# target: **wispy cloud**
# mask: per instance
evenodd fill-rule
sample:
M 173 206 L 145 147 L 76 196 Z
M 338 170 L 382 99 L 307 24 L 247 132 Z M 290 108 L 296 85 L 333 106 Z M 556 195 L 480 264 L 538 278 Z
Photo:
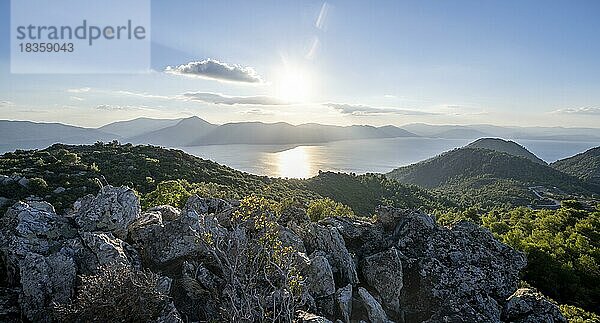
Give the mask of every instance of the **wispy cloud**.
M 241 111 L 240 113 L 246 115 L 265 116 L 270 116 L 276 114 L 272 111 L 269 111 L 264 109 L 256 108 L 252 109 L 246 110 L 245 111 Z
M 577 115 L 600 115 L 600 107 L 582 107 L 578 108 L 569 108 L 552 111 L 552 113 L 564 114 Z
M 81 88 L 77 88 L 67 89 L 66 91 L 70 93 L 85 93 L 90 91 L 92 89 L 89 87 L 83 87 Z
M 268 96 L 229 96 L 217 93 L 203 92 L 188 92 L 183 94 L 183 97 L 189 100 L 198 101 L 215 104 L 234 105 L 283 105 L 287 103 L 276 98 Z
M 427 112 L 415 110 L 384 107 L 372 107 L 364 105 L 345 104 L 333 103 L 327 103 L 323 105 L 333 108 L 343 114 L 349 115 L 360 116 L 388 115 L 435 115 L 436 113 Z
M 154 110 L 154 109 L 144 106 L 128 106 L 114 105 L 102 104 L 95 107 L 95 108 L 99 110 L 110 111 L 130 111 L 143 110 L 145 111 Z
M 230 64 L 209 58 L 205 60 L 190 62 L 186 64 L 175 66 L 167 66 L 165 70 L 166 73 L 189 76 L 199 77 L 223 81 L 250 83 L 262 83 L 262 79 L 252 67 L 243 66 L 235 64 Z
M 84 101 L 85 99 L 81 97 L 75 96 L 71 96 L 70 98 L 71 100 L 80 101 Z
M 0 100 L 0 107 L 7 107 L 15 105 L 13 103 L 13 102 L 5 100 Z

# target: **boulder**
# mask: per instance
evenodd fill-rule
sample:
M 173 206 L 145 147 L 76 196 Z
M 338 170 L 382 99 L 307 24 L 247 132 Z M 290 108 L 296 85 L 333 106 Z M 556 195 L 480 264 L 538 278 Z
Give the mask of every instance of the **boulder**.
M 402 290 L 400 301 L 407 320 L 423 321 L 450 320 L 457 316 L 469 321 L 482 321 L 499 322 L 501 304 L 516 289 L 519 282 L 519 272 L 526 264 L 526 259 L 523 253 L 516 251 L 494 239 L 489 231 L 470 222 L 461 222 L 450 228 L 439 227 L 427 214 L 409 213 L 399 219 L 399 223 L 395 230 L 395 235 L 398 239 L 397 247 L 407 259 L 403 261 L 404 286 Z M 415 299 L 422 300 L 415 303 Z
M 335 292 L 335 284 L 331 267 L 327 259 L 321 255 L 316 255 L 311 260 L 305 272 L 306 279 L 307 279 L 306 283 L 309 293 L 316 298 L 324 297 L 333 295 Z
M 354 260 L 346 248 L 345 243 L 337 228 L 330 226 L 325 226 L 314 223 L 309 223 L 296 233 L 301 237 L 309 254 L 315 251 L 323 251 L 326 255 L 328 261 L 332 268 L 337 285 L 358 284 L 358 277 Z
M 89 195 L 77 201 L 74 206 L 74 218 L 81 231 L 101 231 L 113 233 L 115 237 L 122 239 L 127 239 L 128 226 L 140 216 L 140 205 L 139 200 L 132 189 L 125 187 L 121 187 L 103 186 L 97 196 Z
M 402 265 L 398 251 L 394 247 L 390 249 L 367 257 L 362 262 L 362 274 L 367 284 L 377 291 L 383 306 L 396 312 L 400 311 L 399 298 L 403 284 L 403 278 Z
M 335 296 L 336 301 L 338 310 L 338 317 L 340 317 L 344 323 L 349 323 L 352 315 L 352 301 L 353 303 L 352 294 L 353 289 L 351 284 L 349 284 L 344 287 L 337 290 Z
M 96 266 L 120 266 L 131 267 L 139 269 L 141 262 L 136 250 L 123 241 L 113 236 L 112 233 L 96 232 L 82 232 L 82 238 L 83 242 L 87 249 L 91 251 L 95 258 L 95 262 Z
M 384 323 L 388 322 L 386 314 L 382 307 L 365 288 L 359 286 L 358 291 L 359 297 L 363 305 L 366 310 L 368 316 L 369 322 L 374 323 Z
M 531 323 L 538 322 L 559 323 L 566 323 L 567 321 L 560 311 L 557 305 L 551 302 L 538 292 L 529 288 L 521 288 L 509 297 L 503 312 L 503 319 L 505 322 L 518 323 Z

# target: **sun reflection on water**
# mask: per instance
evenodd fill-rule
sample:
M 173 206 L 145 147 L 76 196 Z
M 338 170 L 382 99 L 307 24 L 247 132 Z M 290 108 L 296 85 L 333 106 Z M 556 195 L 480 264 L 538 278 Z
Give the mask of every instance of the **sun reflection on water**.
M 286 150 L 275 154 L 275 160 L 277 171 L 277 177 L 300 178 L 307 178 L 313 175 L 311 160 L 310 147 L 303 146 L 299 146 L 292 149 Z

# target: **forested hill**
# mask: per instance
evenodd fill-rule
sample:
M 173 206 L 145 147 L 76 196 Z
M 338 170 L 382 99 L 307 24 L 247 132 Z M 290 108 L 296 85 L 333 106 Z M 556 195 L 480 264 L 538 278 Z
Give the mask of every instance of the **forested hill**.
M 448 196 L 460 201 L 465 204 L 478 204 L 490 207 L 501 204 L 513 205 L 529 205 L 538 197 L 528 188 L 536 186 L 542 186 L 553 189 L 556 187 L 559 191 L 568 194 L 580 194 L 589 195 L 597 192 L 595 187 L 560 171 L 522 157 L 515 156 L 502 152 L 486 149 L 464 147 L 447 152 L 433 158 L 408 166 L 393 170 L 388 176 L 403 183 L 414 184 L 426 188 L 439 190 Z
M 114 143 L 88 145 L 55 145 L 43 150 L 18 151 L 4 154 L 0 158 L 0 205 L 5 207 L 12 202 L 32 196 L 50 201 L 58 210 L 70 207 L 77 198 L 89 193 L 96 194 L 101 185 L 126 185 L 135 189 L 141 196 L 146 207 L 163 203 L 180 203 L 193 193 L 208 196 L 239 199 L 249 195 L 257 195 L 279 201 L 289 200 L 306 206 L 312 201 L 327 197 L 350 206 L 356 214 L 367 216 L 373 213 L 377 205 L 383 204 L 400 207 L 419 207 L 430 210 L 443 206 L 453 206 L 450 202 L 422 189 L 393 181 L 382 175 L 354 175 L 325 173 L 308 180 L 271 178 L 244 173 L 208 160 L 202 159 L 177 150 L 150 146 L 121 145 Z
M 595 147 L 577 155 L 557 161 L 551 164 L 552 167 L 556 169 L 579 178 L 590 183 L 600 186 L 600 147 Z
M 496 138 L 481 138 L 471 143 L 466 146 L 468 148 L 480 148 L 492 150 L 509 154 L 514 156 L 523 157 L 540 164 L 546 165 L 546 162 L 539 158 L 534 154 L 521 145 L 513 141 Z

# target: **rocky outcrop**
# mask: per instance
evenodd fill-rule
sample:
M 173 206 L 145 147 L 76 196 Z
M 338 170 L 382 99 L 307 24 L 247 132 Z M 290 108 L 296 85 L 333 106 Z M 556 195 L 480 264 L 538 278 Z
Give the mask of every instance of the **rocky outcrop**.
M 133 190 L 126 187 L 122 187 L 118 188 L 110 186 L 104 186 L 100 191 L 97 196 L 88 195 L 75 203 L 74 210 L 74 218 L 79 228 L 83 231 L 103 231 L 113 233 L 115 237 L 122 239 L 127 237 L 128 226 L 140 216 L 140 204 L 138 199 Z
M 76 202 L 73 213 L 58 215 L 49 203 L 32 201 L 15 203 L 0 220 L 0 249 L 9 286 L 0 288 L 0 320 L 11 320 L 23 316 L 31 321 L 51 321 L 54 304 L 70 304 L 82 287 L 78 275 L 97 277 L 105 270 L 122 268 L 142 274 L 149 270 L 160 274 L 159 281 L 151 293 L 155 299 L 167 298 L 154 322 L 218 320 L 232 314 L 223 312 L 224 304 L 260 297 L 255 304 L 267 312 L 270 305 L 290 302 L 288 291 L 271 288 L 298 272 L 302 291 L 295 319 L 300 322 L 565 322 L 557 306 L 535 291 L 517 288 L 520 272 L 526 264 L 525 256 L 494 239 L 490 232 L 469 222 L 461 222 L 451 227 L 440 227 L 433 217 L 418 211 L 380 207 L 376 220 L 371 222 L 342 217 L 329 218 L 316 223 L 309 221 L 303 209 L 287 208 L 268 227 L 262 222 L 249 222 L 251 227 L 238 227 L 232 220 L 238 207 L 238 202 L 192 196 L 181 211 L 169 206 L 153 207 L 142 213 L 138 199 L 131 189 L 106 186 L 95 196 L 87 196 Z M 255 252 L 247 248 L 280 248 L 266 267 L 253 268 L 252 264 L 262 259 L 247 258 Z M 253 270 L 264 278 L 235 276 L 235 270 Z M 233 284 L 240 279 L 246 279 L 256 285 Z M 281 276 L 284 267 L 289 265 L 292 260 L 294 268 Z M 251 230 L 266 230 L 261 237 Z M 234 286 L 245 287 L 243 293 Z
M 505 305 L 503 313 L 503 318 L 506 322 L 517 323 L 531 323 L 538 322 L 559 323 L 566 323 L 567 321 L 562 315 L 557 305 L 551 302 L 538 292 L 529 288 L 521 288 L 511 295 Z

